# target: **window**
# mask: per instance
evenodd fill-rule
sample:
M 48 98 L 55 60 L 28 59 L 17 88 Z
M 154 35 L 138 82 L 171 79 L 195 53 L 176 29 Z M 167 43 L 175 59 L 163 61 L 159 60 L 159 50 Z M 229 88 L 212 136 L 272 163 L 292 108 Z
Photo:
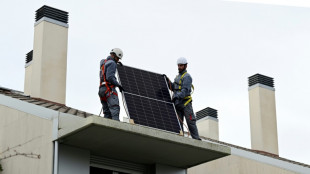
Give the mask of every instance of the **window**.
M 144 174 L 149 173 L 149 166 L 142 164 L 135 163 L 131 162 L 122 161 L 113 159 L 107 158 L 100 156 L 91 155 L 90 160 L 90 174 Z
M 131 173 L 127 173 L 115 171 L 107 169 L 100 168 L 94 167 L 90 167 L 90 174 L 129 174 Z

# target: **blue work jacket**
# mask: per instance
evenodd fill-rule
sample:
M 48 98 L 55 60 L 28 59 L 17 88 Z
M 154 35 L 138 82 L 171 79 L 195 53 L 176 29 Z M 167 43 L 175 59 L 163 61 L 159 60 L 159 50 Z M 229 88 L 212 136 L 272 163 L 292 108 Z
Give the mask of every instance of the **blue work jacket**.
M 174 92 L 173 97 L 174 98 L 176 98 L 178 100 L 182 100 L 186 97 L 191 95 L 192 78 L 189 73 L 188 74 L 186 69 L 178 74 L 174 80 L 174 82 L 172 86 Z M 187 73 L 183 76 L 182 80 L 181 78 L 184 73 Z M 180 85 L 180 81 L 181 79 L 181 83 Z M 178 88 L 182 87 L 181 88 L 181 89 Z
M 106 77 L 106 81 L 113 85 L 117 86 L 121 86 L 120 85 L 116 79 L 115 75 L 117 67 L 117 64 L 115 60 L 110 56 L 108 56 L 107 59 L 107 61 L 104 66 L 104 71 L 105 71 L 104 73 Z M 102 59 L 100 62 L 100 77 L 102 82 L 104 81 L 102 75 L 102 73 L 101 68 L 104 63 L 106 59 Z

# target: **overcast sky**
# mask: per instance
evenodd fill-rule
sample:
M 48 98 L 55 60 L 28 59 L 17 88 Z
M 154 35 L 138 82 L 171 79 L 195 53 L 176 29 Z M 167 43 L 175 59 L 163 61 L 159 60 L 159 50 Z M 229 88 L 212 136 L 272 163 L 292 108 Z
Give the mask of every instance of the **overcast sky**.
M 24 76 L 25 54 L 32 50 L 35 11 L 43 5 L 47 5 L 69 12 L 69 30 L 68 53 L 67 82 L 67 106 L 82 110 L 98 115 L 101 107 L 97 94 L 98 90 L 98 81 L 99 61 L 107 56 L 110 50 L 116 46 L 124 51 L 123 64 L 155 72 L 167 74 L 172 80 L 177 73 L 176 59 L 182 56 L 188 58 L 188 72 L 192 75 L 195 88 L 193 99 L 193 105 L 195 113 L 208 106 L 218 110 L 220 133 L 220 140 L 229 143 L 250 148 L 250 130 L 248 92 L 248 77 L 257 73 L 273 77 L 275 81 L 279 147 L 280 156 L 303 163 L 310 164 L 310 125 L 310 109 L 309 105 L 310 93 L 310 83 L 309 79 L 310 71 L 310 4 L 305 0 L 270 1 L 269 4 L 248 3 L 257 0 L 243 0 L 244 2 L 212 0 L 158 0 L 154 1 L 136 0 L 91 0 L 87 1 L 69 0 L 49 0 L 43 1 L 35 0 L 23 1 L 12 0 L 8 1 L 0 1 L 0 59 L 0 86 L 22 91 L 24 90 Z M 121 116 L 126 116 L 125 112 L 121 112 Z

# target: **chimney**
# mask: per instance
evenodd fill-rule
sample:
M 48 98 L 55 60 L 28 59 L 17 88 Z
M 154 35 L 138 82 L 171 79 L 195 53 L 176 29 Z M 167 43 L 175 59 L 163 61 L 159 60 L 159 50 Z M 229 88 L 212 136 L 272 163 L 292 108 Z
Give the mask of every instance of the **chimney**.
M 30 91 L 31 87 L 32 66 L 31 66 L 33 58 L 33 50 L 30 51 L 30 52 L 26 54 L 25 69 L 25 73 L 24 88 L 25 93 L 26 95 L 26 91 Z M 27 94 L 29 94 L 28 92 Z
M 199 135 L 216 140 L 219 140 L 219 131 L 217 114 L 217 110 L 208 107 L 196 113 L 197 122 L 197 126 L 199 133 Z
M 250 121 L 251 133 L 251 145 L 253 150 L 257 150 L 279 155 L 278 148 L 277 123 L 276 118 L 275 90 L 273 78 L 269 77 L 260 74 L 256 74 L 248 78 L 249 86 L 248 90 L 249 92 Z
M 34 39 L 33 50 L 27 54 L 25 70 L 25 80 L 24 93 L 31 96 L 44 99 L 63 104 L 65 104 L 66 98 L 66 82 L 67 60 L 68 25 L 68 12 L 67 12 L 46 6 L 43 6 L 36 11 L 36 15 L 34 27 Z

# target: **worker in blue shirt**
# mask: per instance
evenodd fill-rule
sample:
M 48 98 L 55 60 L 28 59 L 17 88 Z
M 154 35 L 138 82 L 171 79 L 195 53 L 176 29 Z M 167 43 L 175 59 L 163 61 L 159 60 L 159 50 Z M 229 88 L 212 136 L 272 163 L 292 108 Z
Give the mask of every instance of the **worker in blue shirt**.
M 190 133 L 192 138 L 200 140 L 198 130 L 196 124 L 196 117 L 192 107 L 192 100 L 191 95 L 192 89 L 192 78 L 188 72 L 187 74 L 187 66 L 188 62 L 187 62 L 186 58 L 182 57 L 177 60 L 178 69 L 179 73 L 174 80 L 174 83 L 170 83 L 172 82 L 165 76 L 169 84 L 169 88 L 173 91 L 172 101 L 174 102 L 176 109 L 177 113 L 183 123 L 184 117 L 185 117 Z M 183 131 L 183 125 L 182 127 L 181 125 L 182 129 Z
M 102 104 L 103 114 L 104 112 L 104 117 L 107 118 L 119 121 L 119 117 L 120 109 L 119 103 L 118 94 L 115 88 L 118 87 L 121 93 L 125 89 L 120 85 L 116 79 L 115 75 L 117 67 L 117 64 L 122 57 L 123 57 L 123 53 L 121 49 L 117 48 L 115 48 L 111 50 L 110 55 L 106 59 L 102 59 L 100 62 L 100 84 L 99 91 L 98 93 Z

